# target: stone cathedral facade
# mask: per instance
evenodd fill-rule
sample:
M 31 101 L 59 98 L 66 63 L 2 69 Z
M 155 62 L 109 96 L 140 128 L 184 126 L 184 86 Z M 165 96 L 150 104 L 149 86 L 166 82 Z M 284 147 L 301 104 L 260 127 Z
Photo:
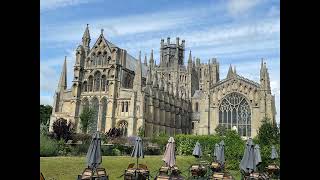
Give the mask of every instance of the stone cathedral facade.
M 229 129 L 236 128 L 240 136 L 251 137 L 255 136 L 263 118 L 267 117 L 275 124 L 275 97 L 271 93 L 269 74 L 265 62 L 261 62 L 260 77 L 259 83 L 250 80 L 238 75 L 235 68 L 230 67 L 226 78 L 220 80 L 219 71 L 219 62 L 214 58 L 207 63 L 201 63 L 200 58 L 192 58 L 191 50 L 185 59 L 185 41 L 178 38 L 173 43 L 168 36 L 166 43 L 163 38 L 160 43 L 160 50 L 159 65 L 154 59 L 152 49 L 149 59 L 145 56 L 142 63 L 141 51 L 137 59 L 124 50 L 113 44 L 105 38 L 102 31 L 94 45 L 90 47 L 91 37 L 87 26 L 82 38 L 82 44 L 76 48 L 76 59 L 74 67 L 74 75 L 71 88 L 67 89 L 67 67 L 65 59 L 58 87 L 54 96 L 53 111 L 50 120 L 50 127 L 52 131 L 52 123 L 59 118 L 64 118 L 73 123 L 79 133 L 81 125 L 79 117 L 84 107 L 91 107 L 95 109 L 94 123 L 89 131 L 97 131 L 105 132 L 114 127 L 124 129 L 124 136 L 138 135 L 140 128 L 144 129 L 145 136 L 150 137 L 156 134 L 165 133 L 172 136 L 176 134 L 193 134 L 202 135 L 215 133 L 215 128 L 220 124 Z M 183 63 L 186 58 L 187 64 Z

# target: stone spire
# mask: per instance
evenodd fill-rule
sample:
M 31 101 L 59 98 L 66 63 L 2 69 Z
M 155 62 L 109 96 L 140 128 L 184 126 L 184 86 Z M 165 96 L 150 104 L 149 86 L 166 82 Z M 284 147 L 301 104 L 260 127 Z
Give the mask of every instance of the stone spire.
M 90 24 L 87 24 L 87 26 L 83 35 L 82 39 L 82 43 L 83 47 L 87 50 L 89 47 L 91 39 L 90 37 L 89 26 L 88 25 Z
M 145 53 L 144 65 L 147 66 L 147 55 Z
M 67 87 L 67 72 L 66 59 L 66 55 L 65 58 L 61 74 L 58 86 L 58 91 L 63 90 L 65 90 Z
M 192 60 L 191 49 L 189 53 L 188 64 L 188 69 L 190 70 L 192 67 Z
M 237 74 L 236 71 L 236 66 L 234 66 L 233 74 L 234 72 L 235 76 Z
M 231 64 L 230 64 L 227 76 L 228 79 L 233 77 L 233 72 Z
M 269 94 L 270 92 L 271 94 L 270 80 L 267 65 L 266 67 L 266 62 L 263 62 L 263 59 L 261 63 L 260 76 L 260 83 L 263 89 L 267 90 Z
M 151 67 L 154 67 L 154 63 L 153 54 L 153 48 L 151 51 L 149 63 Z
M 152 73 L 151 69 L 152 71 L 151 66 L 149 63 L 148 69 L 146 81 L 146 85 L 152 85 L 152 74 L 150 73 Z
M 157 88 L 158 86 L 158 82 L 157 71 L 154 71 L 153 84 L 153 88 Z
M 142 71 L 141 56 L 141 51 L 139 51 L 139 58 L 137 64 L 135 75 L 134 80 L 134 85 L 133 89 L 137 91 L 141 91 L 142 87 Z

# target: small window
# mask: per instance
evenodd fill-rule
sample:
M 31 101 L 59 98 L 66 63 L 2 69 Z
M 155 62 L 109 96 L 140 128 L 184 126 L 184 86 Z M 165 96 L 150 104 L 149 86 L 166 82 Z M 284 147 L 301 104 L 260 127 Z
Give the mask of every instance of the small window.
M 194 129 L 194 122 L 192 122 L 192 129 Z
M 198 102 L 196 102 L 195 107 L 195 111 L 198 112 L 199 112 L 199 106 Z
M 126 102 L 126 112 L 128 112 L 128 102 Z
M 122 107 L 122 111 L 120 112 L 124 112 L 124 103 L 123 101 L 121 105 Z

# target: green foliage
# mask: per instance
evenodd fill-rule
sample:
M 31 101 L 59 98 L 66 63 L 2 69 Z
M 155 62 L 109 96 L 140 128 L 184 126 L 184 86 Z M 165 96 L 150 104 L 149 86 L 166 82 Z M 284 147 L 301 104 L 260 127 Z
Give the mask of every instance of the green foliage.
M 168 135 L 164 133 L 160 133 L 159 135 L 154 135 L 151 140 L 152 144 L 153 143 L 159 144 L 158 145 L 161 151 L 161 153 L 164 152 L 166 144 L 167 144 L 169 137 Z
M 245 147 L 245 143 L 241 138 L 236 131 L 228 130 L 227 129 L 225 137 L 221 138 L 224 140 L 225 144 L 225 152 L 226 164 L 226 168 L 229 169 L 235 170 L 239 169 L 239 165 L 243 155 Z
M 139 126 L 138 132 L 138 136 L 143 137 L 145 136 L 145 130 L 143 126 L 141 126 L 140 128 Z
M 40 134 L 40 155 L 41 157 L 54 156 L 58 155 L 58 144 L 56 140 L 51 139 L 47 136 L 42 134 Z
M 44 124 L 48 125 L 49 124 L 49 120 L 52 112 L 52 107 L 49 105 L 40 105 L 40 124 Z
M 121 155 L 121 151 L 119 149 L 115 148 L 113 148 L 112 151 L 112 155 L 116 156 L 120 156 Z
M 270 123 L 270 119 L 266 118 L 265 117 L 262 121 L 262 124 L 258 131 L 257 138 L 259 145 L 264 146 L 262 145 L 270 146 L 275 144 L 279 144 L 280 142 L 280 137 L 279 128 L 274 124 Z
M 75 156 L 82 156 L 86 155 L 87 151 L 88 151 L 89 145 L 88 143 L 81 143 L 83 144 L 79 144 L 72 146 L 71 145 L 70 155 Z
M 72 134 L 72 142 L 75 143 L 79 141 L 83 142 L 81 143 L 89 144 L 91 142 L 92 136 L 90 134 L 76 133 L 74 134 Z
M 220 124 L 215 128 L 215 132 L 220 136 L 224 136 L 227 130 L 225 126 L 223 126 Z
M 84 107 L 83 111 L 81 112 L 80 117 L 81 129 L 83 133 L 87 133 L 88 129 L 90 129 L 90 128 L 94 122 L 95 109 L 88 107 Z
M 177 152 L 178 154 L 183 155 L 192 155 L 193 149 L 197 141 L 200 143 L 202 148 L 203 154 L 211 154 L 214 147 L 215 143 L 219 143 L 220 137 L 215 135 L 203 135 L 199 136 L 195 135 L 186 135 L 180 134 L 176 136 L 175 137 Z
M 49 129 L 47 125 L 45 124 L 40 124 L 40 134 L 44 135 L 48 135 L 48 131 Z

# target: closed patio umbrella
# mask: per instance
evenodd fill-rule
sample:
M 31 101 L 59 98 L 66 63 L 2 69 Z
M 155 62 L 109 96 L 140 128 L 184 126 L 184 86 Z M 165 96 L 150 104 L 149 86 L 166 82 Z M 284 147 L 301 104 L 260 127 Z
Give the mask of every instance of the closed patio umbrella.
M 88 149 L 88 151 L 86 156 L 87 162 L 88 167 L 95 171 L 98 166 L 102 163 L 101 148 L 101 138 L 99 132 L 95 132 L 92 137 L 91 143 Z
M 256 168 L 262 161 L 261 157 L 260 148 L 258 144 L 256 144 L 254 148 L 254 170 L 256 170 Z
M 218 144 L 215 144 L 214 150 L 214 154 L 213 155 L 215 159 L 216 161 L 219 154 L 220 148 Z
M 163 159 L 162 159 L 166 164 L 168 166 L 171 168 L 171 167 L 175 166 L 176 161 L 175 152 L 175 142 L 173 137 L 170 137 L 166 146 L 166 148 Z
M 275 147 L 276 146 L 272 146 L 271 157 L 272 160 L 274 160 L 278 158 L 278 154 Z
M 223 165 L 225 161 L 225 156 L 224 155 L 225 147 L 223 139 L 219 144 L 219 152 L 217 157 L 217 161 L 222 165 Z
M 202 152 L 201 147 L 199 142 L 197 141 L 192 154 L 194 156 L 197 158 L 201 158 L 202 156 Z
M 137 169 L 138 167 L 138 160 L 140 157 L 144 158 L 143 147 L 142 139 L 139 137 L 137 137 L 135 141 L 134 147 L 131 154 L 131 157 L 133 157 L 137 158 Z
M 246 145 L 246 146 L 243 157 L 240 163 L 240 169 L 247 173 L 251 173 L 254 169 L 254 145 L 252 141 L 252 139 L 248 139 Z

